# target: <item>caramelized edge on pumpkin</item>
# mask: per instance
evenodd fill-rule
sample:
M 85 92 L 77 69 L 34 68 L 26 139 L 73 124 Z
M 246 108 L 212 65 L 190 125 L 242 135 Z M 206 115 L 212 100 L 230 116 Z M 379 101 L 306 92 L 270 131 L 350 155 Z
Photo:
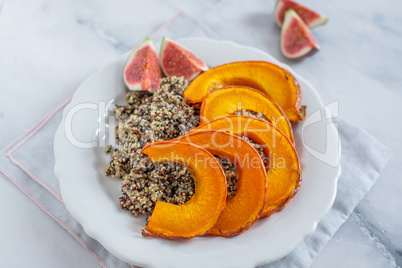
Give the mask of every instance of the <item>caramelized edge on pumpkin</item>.
M 143 236 L 162 237 L 170 239 L 187 238 L 204 235 L 215 225 L 226 204 L 227 190 L 226 178 L 223 171 L 216 158 L 206 150 L 191 144 L 174 141 L 162 141 L 149 144 L 144 147 L 142 152 L 150 157 L 153 162 L 162 161 L 168 161 L 177 162 L 188 166 L 193 172 L 195 184 L 195 193 L 190 200 L 181 206 L 158 201 L 150 219 L 145 228 L 149 233 L 143 231 Z
M 261 158 L 255 148 L 246 141 L 234 135 L 225 132 L 213 130 L 200 130 L 195 132 L 190 132 L 182 137 L 175 139 L 181 142 L 184 141 L 205 148 L 213 154 L 225 157 L 236 164 L 238 175 L 237 190 L 235 196 L 227 201 L 226 206 L 217 223 L 206 235 L 212 235 L 228 237 L 232 237 L 241 234 L 250 228 L 260 216 L 265 206 L 267 182 L 266 177 L 265 167 Z

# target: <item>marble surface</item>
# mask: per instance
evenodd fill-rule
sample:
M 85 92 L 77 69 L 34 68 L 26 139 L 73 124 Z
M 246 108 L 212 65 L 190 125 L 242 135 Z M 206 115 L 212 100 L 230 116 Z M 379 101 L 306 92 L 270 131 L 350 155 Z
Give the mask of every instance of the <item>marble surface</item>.
M 312 267 L 402 267 L 402 221 L 400 192 L 402 188 L 402 146 L 400 135 L 402 129 L 398 119 L 402 117 L 402 35 L 401 0 L 389 0 L 386 4 L 371 0 L 362 5 L 356 1 L 332 1 L 306 0 L 301 2 L 330 17 L 330 22 L 326 26 L 315 28 L 313 32 L 322 48 L 320 52 L 311 57 L 295 61 L 284 59 L 279 50 L 279 28 L 275 25 L 272 12 L 275 1 L 212 1 L 140 1 L 120 0 L 116 1 L 96 0 L 71 1 L 29 0 L 6 0 L 0 14 L 0 108 L 0 149 L 26 131 L 52 108 L 72 94 L 77 86 L 88 76 L 105 64 L 128 50 L 146 35 L 151 33 L 181 9 L 217 33 L 221 38 L 256 47 L 268 52 L 278 59 L 285 62 L 316 87 L 325 103 L 339 101 L 339 115 L 363 128 L 393 150 L 393 157 L 373 188 L 315 261 Z M 5 178 L 0 175 L 0 238 L 0 263 L 2 267 L 99 267 L 98 263 L 63 229 Z

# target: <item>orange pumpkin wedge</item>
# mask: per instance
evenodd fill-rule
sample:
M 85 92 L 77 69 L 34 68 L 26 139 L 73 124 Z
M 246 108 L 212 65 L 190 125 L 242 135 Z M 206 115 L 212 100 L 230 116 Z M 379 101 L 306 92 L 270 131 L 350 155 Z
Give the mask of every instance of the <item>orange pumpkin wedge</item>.
M 301 171 L 297 153 L 292 143 L 289 139 L 271 124 L 264 120 L 248 116 L 239 116 L 233 115 L 218 119 L 202 125 L 188 133 L 200 131 L 207 129 L 217 129 L 241 136 L 246 136 L 259 144 L 264 145 L 264 153 L 269 159 L 269 165 L 267 173 L 267 197 L 264 209 L 261 217 L 266 217 L 278 211 L 287 205 L 297 192 L 301 183 Z
M 216 224 L 207 234 L 226 237 L 232 237 L 240 234 L 249 229 L 260 216 L 263 210 L 265 202 L 267 185 L 265 167 L 259 154 L 248 142 L 234 135 L 219 131 L 201 130 L 176 139 L 181 142 L 184 141 L 201 147 L 207 150 L 212 154 L 227 158 L 236 165 L 238 176 L 236 194 L 226 202 L 226 206 Z
M 222 65 L 212 68 L 198 76 L 187 88 L 184 93 L 184 98 L 187 103 L 192 104 L 196 104 L 201 103 L 204 97 L 215 88 L 231 85 L 248 86 L 256 89 L 271 97 L 282 109 L 290 121 L 296 121 L 303 120 L 305 116 L 305 106 L 299 107 L 301 99 L 301 91 L 299 83 L 289 71 L 272 63 L 264 61 L 243 61 L 241 62 L 235 62 Z
M 182 205 L 178 205 L 162 202 L 157 202 L 154 210 L 145 228 L 149 233 L 143 231 L 143 236 L 162 237 L 171 239 L 184 238 L 191 238 L 205 234 L 215 225 L 225 206 L 227 195 L 227 189 L 226 178 L 224 173 L 216 158 L 206 150 L 192 144 L 168 141 L 162 141 L 146 145 L 143 149 L 142 152 L 150 157 L 153 162 L 162 162 L 166 161 L 177 162 L 187 166 L 192 170 L 195 183 L 195 193 L 189 201 Z
M 251 88 L 242 86 L 227 86 L 213 91 L 206 96 L 202 102 L 200 113 L 201 119 L 201 123 L 206 123 L 209 121 L 225 116 L 232 115 L 237 111 L 244 110 L 260 113 L 270 122 L 283 133 L 293 142 L 294 141 L 293 134 L 289 121 L 275 102 L 261 92 Z

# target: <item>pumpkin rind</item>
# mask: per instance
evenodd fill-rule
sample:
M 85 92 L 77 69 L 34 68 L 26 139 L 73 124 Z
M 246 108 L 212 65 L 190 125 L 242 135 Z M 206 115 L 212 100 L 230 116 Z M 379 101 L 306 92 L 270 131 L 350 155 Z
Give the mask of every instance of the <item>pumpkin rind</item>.
M 149 233 L 143 232 L 143 236 L 162 237 L 171 239 L 184 238 L 190 238 L 203 235 L 209 231 L 216 223 L 226 204 L 227 192 L 226 178 L 224 173 L 216 158 L 206 150 L 192 144 L 170 141 L 162 141 L 146 145 L 143 149 L 142 152 L 150 157 L 153 162 L 158 162 L 168 161 L 177 162 L 187 166 L 192 170 L 195 183 L 195 193 L 188 202 L 182 205 L 176 205 L 158 201 L 150 219 L 145 228 Z
M 288 120 L 279 106 L 265 94 L 252 88 L 241 86 L 229 86 L 217 89 L 208 94 L 203 100 L 200 112 L 201 119 L 201 123 L 206 123 L 209 121 L 225 116 L 231 115 L 240 110 L 247 110 L 262 114 L 266 119 L 274 125 L 292 141 L 294 141 L 292 129 Z
M 212 154 L 227 158 L 236 165 L 238 176 L 236 195 L 226 201 L 226 206 L 216 224 L 207 234 L 208 235 L 231 237 L 242 233 L 249 229 L 260 216 L 263 210 L 265 204 L 267 183 L 266 176 L 265 167 L 260 156 L 253 146 L 244 140 L 234 135 L 225 132 L 206 130 L 200 130 L 196 132 L 191 132 L 184 136 L 176 139 L 181 142 L 184 141 L 201 147 L 207 150 Z
M 301 91 L 299 83 L 293 75 L 287 70 L 269 62 L 263 61 L 243 61 L 241 62 L 235 62 L 222 65 L 212 68 L 195 78 L 187 88 L 184 93 L 184 98 L 187 103 L 192 104 L 196 104 L 201 103 L 204 97 L 215 88 L 231 85 L 248 86 L 256 89 L 271 97 L 282 109 L 290 121 L 297 121 L 301 120 L 299 113 L 299 107 L 301 99 Z
M 241 136 L 246 136 L 258 143 L 266 146 L 264 149 L 266 156 L 269 151 L 270 163 L 267 173 L 267 197 L 264 209 L 261 217 L 266 217 L 284 208 L 297 192 L 301 183 L 301 171 L 297 153 L 293 145 L 288 138 L 272 125 L 268 122 L 254 117 L 246 116 L 239 116 L 234 115 L 223 117 L 200 126 L 190 132 L 202 131 L 206 129 L 217 129 Z

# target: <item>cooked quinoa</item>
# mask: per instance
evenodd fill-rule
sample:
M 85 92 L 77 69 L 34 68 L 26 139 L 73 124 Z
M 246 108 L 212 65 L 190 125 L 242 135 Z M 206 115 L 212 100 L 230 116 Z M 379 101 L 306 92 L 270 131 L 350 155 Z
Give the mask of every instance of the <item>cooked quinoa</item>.
M 263 146 L 254 141 L 246 136 L 241 136 L 241 138 L 242 138 L 250 143 L 257 151 L 261 157 L 265 166 L 268 167 L 269 165 L 269 159 L 265 154 Z M 243 110 L 236 111 L 234 114 L 237 115 L 242 115 L 254 117 L 267 121 L 268 121 L 262 113 L 257 113 L 253 111 L 243 109 Z
M 238 174 L 236 169 L 236 165 L 229 160 L 229 159 L 215 155 L 214 155 L 217 159 L 222 168 L 225 173 L 226 178 L 227 182 L 227 198 L 230 198 L 234 196 L 236 192 L 237 181 L 238 179 Z
M 143 214 L 149 217 L 152 213 L 157 201 L 161 201 L 179 205 L 184 204 L 194 194 L 195 188 L 193 177 L 188 168 L 177 163 L 171 162 L 164 162 L 152 163 L 147 156 L 142 155 L 138 164 L 134 166 L 130 173 L 123 178 L 122 187 L 122 195 L 120 199 L 121 208 L 130 210 L 133 215 Z
M 147 143 L 176 138 L 196 127 L 199 123 L 199 116 L 194 109 L 186 104 L 182 95 L 189 82 L 182 78 L 172 77 L 162 79 L 160 89 L 151 95 L 142 95 L 132 92 L 126 94 L 127 104 L 114 108 L 115 116 L 118 121 L 115 131 L 117 148 L 111 153 L 111 160 L 105 170 L 106 175 L 122 179 L 122 196 L 120 200 L 122 208 L 130 210 L 135 215 L 144 214 L 149 216 L 152 212 L 157 201 L 162 201 L 177 204 L 184 204 L 194 193 L 194 182 L 191 172 L 185 167 L 177 163 L 170 162 L 154 163 L 140 151 Z
M 266 167 L 270 166 L 269 165 L 269 158 L 265 155 L 264 148 L 264 147 L 253 140 L 246 136 L 241 136 L 241 138 L 245 140 L 251 144 L 256 150 L 262 159 L 265 166 Z
M 257 114 L 256 112 L 244 109 L 240 110 L 239 110 L 233 113 L 235 115 L 240 115 L 256 117 L 263 120 L 267 120 L 262 113 L 258 112 Z
M 118 122 L 115 131 L 117 148 L 106 147 L 104 152 L 111 153 L 111 160 L 105 168 L 105 175 L 122 179 L 120 203 L 122 208 L 129 210 L 136 216 L 142 214 L 149 218 L 157 202 L 161 201 L 181 205 L 188 201 L 195 192 L 195 186 L 191 170 L 181 164 L 172 162 L 154 163 L 145 155 L 140 152 L 147 143 L 172 139 L 180 136 L 199 125 L 199 116 L 196 110 L 184 102 L 183 93 L 188 83 L 183 77 L 162 78 L 160 89 L 151 95 L 132 92 L 126 94 L 127 105 L 117 106 L 114 111 L 116 119 Z M 221 165 L 227 178 L 228 190 L 228 198 L 235 196 L 238 173 L 234 164 L 224 157 L 215 156 Z M 242 137 L 251 143 L 265 159 L 263 148 L 246 137 Z M 264 116 L 247 111 L 239 111 L 238 113 L 260 117 Z

